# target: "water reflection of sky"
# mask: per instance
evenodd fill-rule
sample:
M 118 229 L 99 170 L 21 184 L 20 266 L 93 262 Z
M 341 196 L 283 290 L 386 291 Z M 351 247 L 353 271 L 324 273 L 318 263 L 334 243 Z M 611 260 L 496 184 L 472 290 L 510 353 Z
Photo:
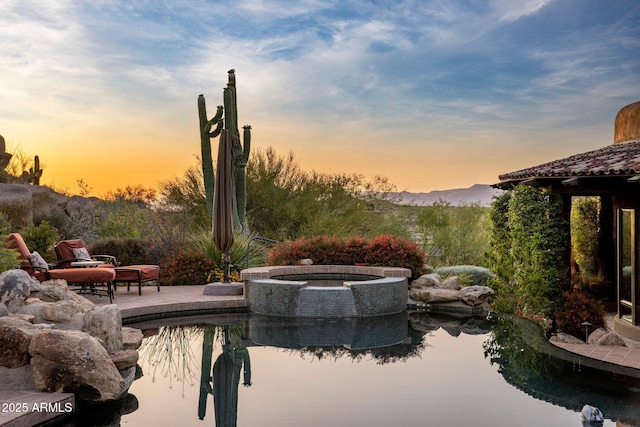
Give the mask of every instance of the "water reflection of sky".
M 252 387 L 239 386 L 237 426 L 386 426 L 421 425 L 444 426 L 581 426 L 580 414 L 531 397 L 507 383 L 483 354 L 482 346 L 490 334 L 451 336 L 441 329 L 425 336 L 425 347 L 420 356 L 396 363 L 381 365 L 367 356 L 356 360 L 347 357 L 319 360 L 310 354 L 302 354 L 295 350 L 277 349 L 270 347 L 249 347 L 252 376 Z M 206 418 L 202 422 L 197 416 L 202 345 L 202 333 L 191 341 L 195 362 L 195 370 L 181 369 L 188 381 L 178 381 L 179 367 L 173 370 L 171 377 L 161 375 L 159 370 L 153 375 L 143 359 L 140 364 L 145 375 L 133 384 L 130 391 L 140 401 L 138 410 L 122 417 L 121 425 L 192 426 L 215 425 L 213 398 L 208 396 Z M 220 346 L 215 346 L 213 360 L 221 353 Z M 615 426 L 613 422 L 607 421 L 604 426 Z

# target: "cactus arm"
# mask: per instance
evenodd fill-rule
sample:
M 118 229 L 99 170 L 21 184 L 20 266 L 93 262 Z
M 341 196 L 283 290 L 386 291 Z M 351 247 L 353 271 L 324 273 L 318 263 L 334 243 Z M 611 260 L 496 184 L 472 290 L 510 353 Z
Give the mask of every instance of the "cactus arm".
M 244 143 L 243 152 L 243 160 L 245 164 L 248 162 L 249 155 L 250 151 L 251 133 L 251 127 L 250 125 L 246 125 L 244 126 L 243 127 L 243 139 Z
M 213 211 L 213 198 L 215 182 L 215 178 L 213 170 L 213 164 L 211 152 L 211 144 L 208 130 L 207 128 L 208 122 L 206 110 L 206 103 L 203 95 L 199 95 L 198 100 L 198 108 L 200 128 L 201 154 L 201 158 L 203 174 L 206 203 L 210 216 Z

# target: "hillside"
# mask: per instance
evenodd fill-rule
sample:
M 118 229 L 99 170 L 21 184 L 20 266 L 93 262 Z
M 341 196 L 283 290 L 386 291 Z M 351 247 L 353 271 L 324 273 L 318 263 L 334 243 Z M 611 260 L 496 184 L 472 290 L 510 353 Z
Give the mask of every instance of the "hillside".
M 468 188 L 445 190 L 440 190 L 423 193 L 415 193 L 404 191 L 392 194 L 400 199 L 398 203 L 402 204 L 425 205 L 430 205 L 440 200 L 448 202 L 453 206 L 464 204 L 478 203 L 482 206 L 488 207 L 491 203 L 493 196 L 498 195 L 503 191 L 484 184 L 476 184 Z

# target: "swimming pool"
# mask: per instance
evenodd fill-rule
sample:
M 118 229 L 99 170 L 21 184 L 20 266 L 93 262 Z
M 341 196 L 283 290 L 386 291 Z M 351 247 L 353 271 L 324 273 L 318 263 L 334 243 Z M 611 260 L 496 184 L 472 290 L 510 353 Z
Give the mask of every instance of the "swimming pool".
M 239 314 L 225 325 L 207 323 L 206 317 L 198 318 L 198 325 L 166 326 L 147 330 L 139 364 L 144 375 L 131 386 L 129 400 L 102 417 L 119 418 L 122 425 L 143 426 L 344 426 L 436 425 L 441 426 L 581 426 L 580 410 L 584 403 L 599 407 L 606 417 L 605 426 L 615 426 L 615 420 L 632 425 L 640 425 L 640 379 L 583 366 L 578 358 L 562 360 L 549 356 L 529 328 L 507 320 L 492 324 L 481 318 L 414 313 L 391 317 L 378 324 L 337 319 L 281 319 Z M 368 335 L 385 338 L 364 339 Z

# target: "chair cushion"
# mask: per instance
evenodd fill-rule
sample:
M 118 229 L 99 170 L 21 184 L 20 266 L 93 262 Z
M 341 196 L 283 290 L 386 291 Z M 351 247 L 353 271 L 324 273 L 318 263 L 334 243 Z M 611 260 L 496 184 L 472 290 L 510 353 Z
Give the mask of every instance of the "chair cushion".
M 40 254 L 36 251 L 34 251 L 29 255 L 30 264 L 34 266 L 40 267 L 43 269 L 40 271 L 46 271 L 50 268 L 48 264 Z
M 132 265 L 128 266 L 115 268 L 116 274 L 116 281 L 127 282 L 125 281 L 136 282 L 141 281 L 158 279 L 159 271 L 159 266 L 155 265 Z
M 102 282 L 109 282 L 115 280 L 115 272 L 113 269 L 97 268 L 66 268 L 62 269 L 53 269 L 49 270 L 49 279 L 63 279 L 68 282 L 77 283 Z

